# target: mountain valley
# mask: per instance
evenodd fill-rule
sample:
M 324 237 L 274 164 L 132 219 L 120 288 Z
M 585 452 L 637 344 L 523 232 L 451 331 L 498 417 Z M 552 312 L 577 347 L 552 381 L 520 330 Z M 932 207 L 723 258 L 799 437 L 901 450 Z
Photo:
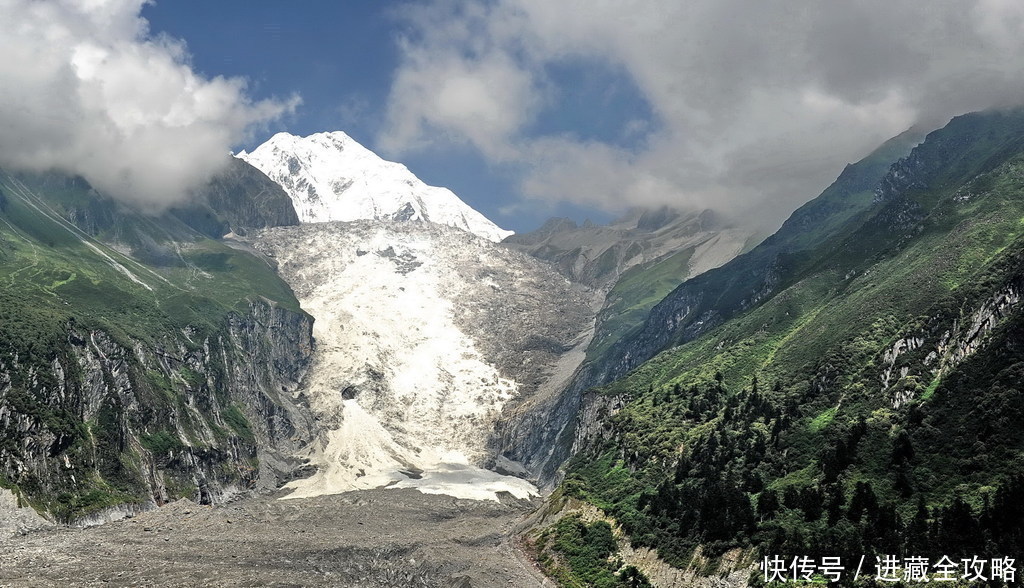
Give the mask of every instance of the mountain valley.
M 426 186 L 401 165 L 384 161 L 343 133 L 281 135 L 231 160 L 190 202 L 153 217 L 99 194 L 82 179 L 59 173 L 0 173 L 0 521 L 10 565 L 0 566 L 0 583 L 59 586 L 85 565 L 85 583 L 246 585 L 251 583 L 440 586 L 563 586 L 742 585 L 755 582 L 761 555 L 1020 554 L 1024 546 L 1021 409 L 1024 260 L 1024 112 L 1012 110 L 966 114 L 927 134 L 912 128 L 846 168 L 823 193 L 797 210 L 767 239 L 712 211 L 634 210 L 605 227 L 554 218 L 537 231 L 512 235 L 445 190 Z M 116 576 L 131 561 L 117 546 L 135 545 L 149 569 Z M 179 567 L 166 559 L 168 549 L 187 560 Z

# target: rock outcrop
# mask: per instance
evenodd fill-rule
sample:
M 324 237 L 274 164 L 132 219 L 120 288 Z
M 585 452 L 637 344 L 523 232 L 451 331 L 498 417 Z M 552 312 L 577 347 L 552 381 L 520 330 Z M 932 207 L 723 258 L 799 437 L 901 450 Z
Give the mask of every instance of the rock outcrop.
M 61 518 L 69 516 L 103 520 L 108 506 L 125 505 L 111 511 L 115 518 L 183 495 L 204 503 L 220 502 L 238 493 L 260 488 L 275 488 L 288 479 L 297 463 L 291 456 L 311 435 L 312 420 L 292 396 L 312 355 L 311 317 L 264 301 L 256 301 L 245 312 L 231 313 L 218 331 L 203 333 L 191 329 L 167 333 L 158 341 L 146 341 L 77 324 L 68 324 L 54 357 L 42 363 L 38 357 L 0 356 L 0 477 L 33 500 L 34 505 Z M 70 500 L 71 489 L 90 489 Z

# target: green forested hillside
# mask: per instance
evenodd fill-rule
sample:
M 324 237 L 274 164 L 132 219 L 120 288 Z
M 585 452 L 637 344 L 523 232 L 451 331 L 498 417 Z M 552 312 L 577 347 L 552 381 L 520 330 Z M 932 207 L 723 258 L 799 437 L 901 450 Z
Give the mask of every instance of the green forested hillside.
M 707 555 L 750 545 L 765 554 L 867 556 L 878 554 L 923 555 L 1010 555 L 1022 553 L 1024 430 L 1020 427 L 1024 397 L 1024 319 L 1018 306 L 1024 274 L 1024 114 L 1017 112 L 967 115 L 956 119 L 890 168 L 863 207 L 836 222 L 822 239 L 816 226 L 805 226 L 806 238 L 791 221 L 785 233 L 765 242 L 804 242 L 808 247 L 790 248 L 770 272 L 770 288 L 728 292 L 750 278 L 742 258 L 704 276 L 704 285 L 683 284 L 671 297 L 696 292 L 700 312 L 675 317 L 662 338 L 682 337 L 683 344 L 657 355 L 625 377 L 600 389 L 598 399 L 616 398 L 625 404 L 568 467 L 564 491 L 592 502 L 617 519 L 635 544 L 653 546 L 670 564 L 685 565 L 698 544 Z M 688 323 L 732 299 L 743 300 L 717 315 L 722 320 L 690 341 L 682 336 Z

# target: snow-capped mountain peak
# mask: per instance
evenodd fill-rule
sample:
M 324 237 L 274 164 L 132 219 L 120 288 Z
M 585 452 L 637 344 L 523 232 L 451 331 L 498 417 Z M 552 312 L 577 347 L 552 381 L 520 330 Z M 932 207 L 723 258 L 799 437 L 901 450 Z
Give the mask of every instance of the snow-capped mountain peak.
M 513 233 L 502 229 L 460 199 L 450 189 L 426 185 L 402 164 L 384 160 L 340 130 L 301 137 L 282 132 L 275 135 L 250 153 L 242 152 L 236 156 L 257 168 L 283 187 L 290 197 L 301 222 L 353 221 L 367 219 L 413 221 L 425 221 L 457 227 L 496 242 Z

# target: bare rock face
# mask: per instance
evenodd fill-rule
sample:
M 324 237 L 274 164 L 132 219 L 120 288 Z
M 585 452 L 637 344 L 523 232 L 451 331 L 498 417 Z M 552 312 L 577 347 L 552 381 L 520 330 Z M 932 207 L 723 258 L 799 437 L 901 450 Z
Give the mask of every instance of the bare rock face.
M 0 397 L 11 397 L 28 388 L 58 406 L 70 408 L 91 426 L 92 446 L 69 445 L 68 437 L 52 431 L 31 414 L 8 404 L 0 405 L 0 429 L 8 443 L 0 451 L 0 477 L 27 489 L 66 522 L 87 525 L 122 518 L 185 494 L 202 503 L 215 503 L 256 488 L 275 488 L 286 481 L 299 463 L 292 456 L 311 435 L 312 420 L 303 406 L 294 402 L 291 393 L 304 373 L 312 352 L 310 316 L 258 300 L 245 312 L 231 313 L 217 334 L 199 337 L 195 331 L 167 332 L 160 341 L 121 340 L 104 331 L 70 325 L 60 351 L 44 371 L 17 355 L 0 358 Z M 117 507 L 81 509 L 67 519 L 58 501 L 50 505 L 45 501 L 92 478 L 98 472 L 123 484 L 122 494 L 114 496 Z
M 231 158 L 229 163 L 223 171 L 212 179 L 198 194 L 200 201 L 204 201 L 227 221 L 231 230 L 239 234 L 250 228 L 259 228 L 297 225 L 299 220 L 288 194 L 277 184 L 264 175 L 261 171 L 237 158 Z
M 527 484 L 480 469 L 495 459 L 488 442 L 509 408 L 535 394 L 556 370 L 557 363 L 593 319 L 586 292 L 538 261 L 461 230 L 429 223 L 364 221 L 349 223 L 322 223 L 270 229 L 249 235 L 252 245 L 273 259 L 305 309 L 316 318 L 314 334 L 319 347 L 303 389 L 325 432 L 308 456 L 321 469 L 311 478 L 293 483 L 297 497 L 394 484 L 471 498 L 493 498 L 503 489 L 523 498 L 534 490 Z
M 51 522 L 45 519 L 29 506 L 21 503 L 19 499 L 12 491 L 5 489 L 0 489 L 0 539 L 46 528 L 53 526 Z

